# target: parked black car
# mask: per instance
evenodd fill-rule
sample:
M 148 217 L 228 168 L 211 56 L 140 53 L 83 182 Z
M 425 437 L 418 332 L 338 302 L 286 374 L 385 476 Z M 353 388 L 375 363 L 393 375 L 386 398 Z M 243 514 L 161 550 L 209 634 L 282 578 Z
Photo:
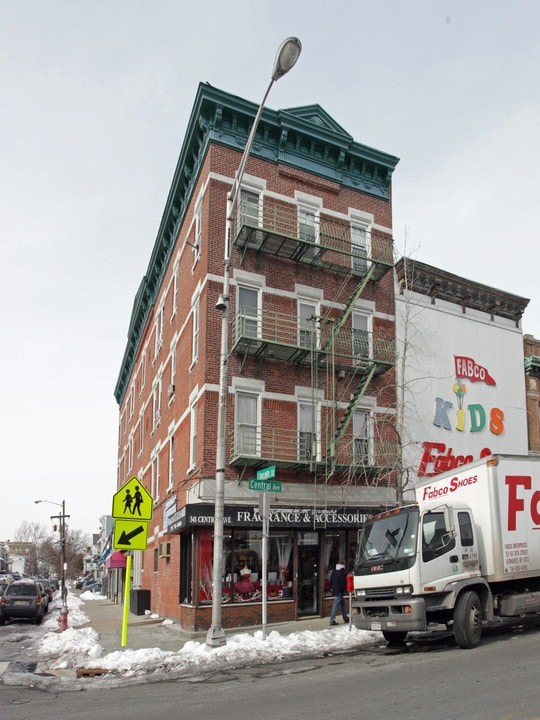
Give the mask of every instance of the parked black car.
M 6 621 L 11 618 L 30 618 L 38 625 L 42 623 L 44 612 L 44 605 L 41 590 L 37 583 L 23 580 L 19 580 L 12 583 L 8 586 L 0 600 L 0 625 L 5 625 Z
M 44 585 L 42 580 L 36 580 L 35 583 L 37 585 L 41 595 L 42 600 L 41 601 L 43 608 L 43 612 L 44 614 L 48 612 L 50 599 L 48 591 Z
M 44 588 L 47 592 L 49 597 L 49 601 L 52 601 L 54 593 L 54 589 L 52 584 L 50 580 L 46 579 L 40 579 L 39 581 Z

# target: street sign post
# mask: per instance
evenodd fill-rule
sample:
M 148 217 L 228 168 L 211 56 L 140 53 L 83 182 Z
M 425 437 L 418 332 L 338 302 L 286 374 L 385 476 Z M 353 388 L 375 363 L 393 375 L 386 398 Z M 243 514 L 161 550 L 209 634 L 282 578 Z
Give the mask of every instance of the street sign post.
M 267 592 L 268 576 L 267 567 L 269 532 L 269 506 L 267 492 L 281 492 L 282 488 L 282 482 L 274 480 L 275 476 L 275 466 L 271 466 L 257 471 L 256 478 L 250 478 L 248 482 L 249 489 L 260 491 L 259 507 L 262 523 L 262 630 L 263 640 L 266 640 L 267 610 Z
M 148 540 L 148 522 L 152 519 L 153 509 L 153 498 L 137 477 L 133 477 L 118 491 L 113 495 L 112 510 L 112 516 L 115 520 L 113 539 L 113 548 L 120 550 L 129 551 L 146 549 Z M 125 647 L 127 640 L 127 631 L 131 575 L 132 553 L 127 551 L 122 633 L 121 646 Z

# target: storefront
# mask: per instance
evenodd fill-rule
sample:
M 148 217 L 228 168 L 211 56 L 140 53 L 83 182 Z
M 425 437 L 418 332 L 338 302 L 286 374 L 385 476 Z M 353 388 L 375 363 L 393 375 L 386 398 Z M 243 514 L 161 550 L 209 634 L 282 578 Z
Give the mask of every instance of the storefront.
M 122 603 L 124 598 L 125 582 L 126 556 L 122 551 L 115 551 L 106 558 L 107 580 L 107 597 L 117 603 Z
M 333 507 L 318 509 L 311 507 L 278 507 L 270 510 L 270 528 L 268 542 L 267 583 L 268 613 L 270 623 L 306 616 L 326 616 L 332 601 L 328 578 L 339 559 L 345 559 L 348 568 L 352 568 L 359 530 L 369 513 L 376 512 L 373 508 L 356 508 Z M 262 592 L 262 523 L 258 507 L 239 505 L 224 507 L 224 569 L 222 589 L 223 624 L 226 628 L 260 623 Z M 209 625 L 212 595 L 213 525 L 214 505 L 187 505 L 170 518 L 168 532 L 180 534 L 180 603 L 196 610 L 188 614 L 193 618 L 193 629 L 204 629 Z

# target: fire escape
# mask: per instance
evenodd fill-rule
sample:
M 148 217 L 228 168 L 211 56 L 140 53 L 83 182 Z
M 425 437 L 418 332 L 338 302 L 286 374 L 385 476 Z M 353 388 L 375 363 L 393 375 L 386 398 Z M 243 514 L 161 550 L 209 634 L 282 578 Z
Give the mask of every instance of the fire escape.
M 312 408 L 325 387 L 327 408 L 322 421 L 312 420 L 310 432 L 303 434 L 299 428 L 236 426 L 230 439 L 230 465 L 255 467 L 269 463 L 285 468 L 301 468 L 315 472 L 343 472 L 359 462 L 372 471 L 393 467 L 397 454 L 395 438 L 386 441 L 373 437 L 368 458 L 362 443 L 350 438 L 349 425 L 373 379 L 389 370 L 395 363 L 395 338 L 376 331 L 369 332 L 352 329 L 349 320 L 357 302 L 371 283 L 378 283 L 393 266 L 393 249 L 391 235 L 372 231 L 359 242 L 355 242 L 350 223 L 323 216 L 299 222 L 298 206 L 266 199 L 262 213 L 254 212 L 252 207 L 240 203 L 236 217 L 233 243 L 240 249 L 242 262 L 248 252 L 255 253 L 257 268 L 264 254 L 312 268 L 314 273 L 325 271 L 339 275 L 346 298 L 332 298 L 345 308 L 317 317 L 313 316 L 302 322 L 290 313 L 239 307 L 232 321 L 232 351 L 239 356 L 242 370 L 248 357 L 254 358 L 257 364 L 264 360 L 279 360 L 311 368 Z

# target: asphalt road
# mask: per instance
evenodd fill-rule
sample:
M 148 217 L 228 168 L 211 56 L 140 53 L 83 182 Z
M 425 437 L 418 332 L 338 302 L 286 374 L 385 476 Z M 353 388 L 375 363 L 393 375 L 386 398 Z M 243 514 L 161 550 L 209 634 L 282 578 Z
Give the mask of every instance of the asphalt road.
M 490 634 L 475 650 L 460 650 L 448 639 L 416 643 L 403 650 L 390 650 L 382 646 L 364 652 L 234 670 L 177 681 L 132 685 L 127 677 L 125 686 L 107 689 L 95 677 L 75 686 L 88 688 L 87 692 L 48 692 L 29 687 L 0 686 L 0 717 L 4 720 L 31 720 L 51 716 L 58 720 L 96 720 L 158 720 L 178 717 L 184 720 L 277 720 L 284 718 L 298 720 L 319 720 L 340 717 L 348 717 L 384 720 L 540 720 L 540 629 L 534 628 Z

